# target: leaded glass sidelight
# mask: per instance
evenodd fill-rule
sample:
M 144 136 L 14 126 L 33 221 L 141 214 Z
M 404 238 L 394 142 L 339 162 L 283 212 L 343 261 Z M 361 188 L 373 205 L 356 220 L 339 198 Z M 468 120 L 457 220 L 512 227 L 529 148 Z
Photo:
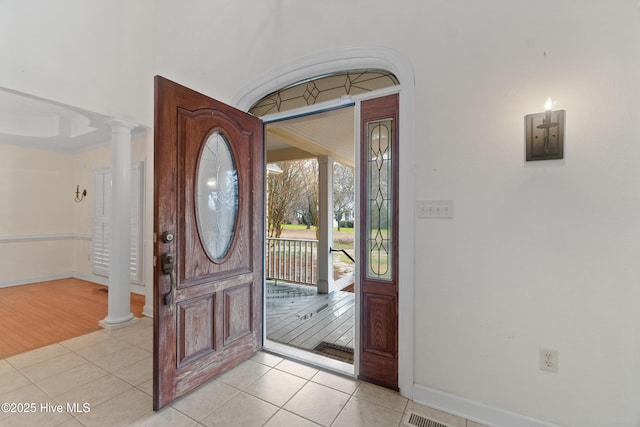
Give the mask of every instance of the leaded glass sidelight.
M 201 242 L 209 257 L 214 260 L 224 258 L 228 251 L 234 237 L 238 214 L 238 184 L 237 171 L 233 153 L 227 140 L 221 132 L 215 132 L 209 137 L 201 154 L 198 167 L 196 190 L 196 202 L 197 216 Z
M 392 208 L 392 146 L 392 119 L 367 123 L 367 180 L 368 184 L 366 205 L 367 221 L 366 235 L 367 243 L 367 277 L 375 279 L 391 279 L 392 271 L 392 224 L 394 220 Z

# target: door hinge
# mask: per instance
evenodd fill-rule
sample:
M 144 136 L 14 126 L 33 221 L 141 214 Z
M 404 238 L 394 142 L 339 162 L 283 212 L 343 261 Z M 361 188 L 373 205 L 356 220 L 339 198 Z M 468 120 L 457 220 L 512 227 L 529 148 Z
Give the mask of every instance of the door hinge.
M 153 259 L 153 266 L 155 267 L 157 264 L 157 258 L 154 254 Z
M 157 234 L 154 230 L 153 235 L 153 242 L 156 243 L 157 241 Z

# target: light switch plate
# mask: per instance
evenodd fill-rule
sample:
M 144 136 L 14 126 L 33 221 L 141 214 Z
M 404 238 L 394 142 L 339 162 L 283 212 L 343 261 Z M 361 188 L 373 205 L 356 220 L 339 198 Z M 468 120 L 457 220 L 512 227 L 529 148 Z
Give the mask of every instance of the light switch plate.
M 417 218 L 453 218 L 453 200 L 423 200 L 417 202 Z

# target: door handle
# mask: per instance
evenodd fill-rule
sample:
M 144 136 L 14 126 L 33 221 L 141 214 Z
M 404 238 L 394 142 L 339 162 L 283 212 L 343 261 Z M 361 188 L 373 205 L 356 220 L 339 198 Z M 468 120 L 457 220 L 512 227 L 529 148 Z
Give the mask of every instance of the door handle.
M 170 287 L 168 291 L 163 295 L 163 300 L 165 305 L 170 305 L 172 301 L 172 293 L 174 285 L 175 280 L 174 271 L 174 258 L 173 254 L 169 253 L 162 254 L 161 262 L 161 266 L 163 274 L 170 276 Z

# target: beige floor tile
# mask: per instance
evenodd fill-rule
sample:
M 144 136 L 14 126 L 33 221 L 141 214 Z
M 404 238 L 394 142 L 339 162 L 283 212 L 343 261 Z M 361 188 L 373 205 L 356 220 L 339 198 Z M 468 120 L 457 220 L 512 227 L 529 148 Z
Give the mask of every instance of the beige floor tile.
M 468 420 L 467 423 L 467 427 L 487 427 L 486 425 L 482 424 L 472 421 Z
M 410 401 L 407 406 L 407 411 L 413 411 L 428 418 L 433 420 L 447 425 L 453 427 L 466 427 L 467 423 L 468 422 L 464 419 L 435 409 Z
M 64 404 L 77 402 L 78 403 L 89 403 L 93 408 L 132 388 L 132 386 L 119 378 L 109 374 L 89 383 L 73 389 L 58 396 L 55 396 L 55 400 L 59 403 Z
M 353 379 L 330 373 L 323 371 L 319 371 L 312 379 L 313 382 L 318 383 L 349 394 L 353 394 L 358 387 L 360 383 L 358 380 Z
M 331 424 L 335 419 L 349 399 L 349 395 L 316 383 L 308 382 L 284 407 L 286 410 L 322 425 L 327 426 Z
M 145 382 L 137 386 L 137 388 L 149 395 L 153 397 L 153 381 L 152 379 L 150 380 Z
M 138 347 L 151 353 L 153 353 L 153 335 L 152 335 L 147 338 L 135 344 Z
M 136 345 L 143 342 L 153 338 L 153 331 L 151 327 L 135 327 L 122 333 L 118 335 L 113 335 L 120 339 L 131 344 Z
M 16 370 L 12 370 L 0 375 L 0 395 L 30 384 L 30 382 L 23 374 Z
M 250 358 L 250 360 L 272 367 L 283 361 L 283 358 L 267 353 L 260 351 Z
M 277 370 L 271 370 L 242 390 L 247 393 L 273 404 L 277 406 L 282 406 L 297 392 L 306 384 L 307 380 L 285 372 Z
M 143 359 L 131 365 L 122 368 L 114 372 L 115 375 L 123 379 L 133 385 L 139 385 L 153 378 L 153 361 L 151 355 L 148 357 Z
M 107 354 L 93 361 L 93 363 L 110 372 L 115 372 L 127 366 L 134 364 L 144 359 L 148 359 L 151 355 L 150 353 L 134 346 L 128 345 L 128 346 L 119 351 Z
M 383 406 L 401 413 L 403 413 L 406 407 L 408 400 L 398 393 L 388 389 L 367 383 L 361 383 L 360 385 L 354 394 L 354 396 L 361 400 L 365 400 Z
M 53 412 L 55 411 L 47 412 L 38 407 L 35 412 L 15 414 L 2 420 L 2 427 L 29 427 L 33 426 L 44 427 L 52 427 L 73 419 L 73 417 L 65 412 Z
M 0 376 L 7 373 L 15 372 L 18 370 L 15 368 L 9 363 L 5 360 L 0 360 Z
M 0 394 L 0 403 L 32 403 L 36 403 L 38 410 L 41 403 L 49 402 L 52 399 L 48 396 L 40 389 L 29 381 L 28 383 L 12 390 L 6 393 Z M 0 420 L 7 418 L 13 415 L 11 412 L 6 413 L 4 412 L 0 412 Z M 5 425 L 1 420 L 0 425 Z M 0 378 L 0 384 L 2 384 L 2 380 Z
M 74 418 L 71 419 L 55 427 L 84 427 L 81 423 Z
M 72 352 L 70 352 L 20 369 L 23 374 L 32 381 L 36 382 L 80 366 L 87 363 L 86 359 L 83 358 Z
M 108 375 L 108 372 L 91 363 L 85 363 L 85 364 L 36 382 L 38 386 L 48 394 L 54 397 L 96 380 L 101 377 Z
M 152 412 L 133 422 L 131 426 L 140 427 L 189 427 L 194 426 L 198 423 L 196 421 L 182 414 L 176 410 L 170 407 L 166 407 L 157 412 Z
M 271 368 L 262 364 L 247 360 L 234 368 L 218 377 L 217 380 L 237 388 L 241 389 L 256 380 L 270 370 Z
M 292 374 L 306 379 L 310 379 L 319 372 L 317 369 L 310 367 L 306 365 L 288 360 L 284 360 L 276 365 L 275 368 Z
M 91 411 L 77 417 L 78 421 L 88 427 L 111 427 L 131 425 L 136 420 L 152 411 L 152 400 L 150 396 L 134 388 L 133 388 L 99 405 L 91 407 Z
M 212 380 L 171 404 L 172 407 L 184 414 L 200 422 L 215 410 L 235 396 L 238 392 L 238 390 L 216 380 Z
M 72 351 L 77 351 L 81 349 L 95 344 L 109 339 L 112 337 L 109 334 L 102 330 L 83 335 L 67 340 L 60 342 L 59 344 L 68 349 Z
M 365 400 L 361 400 L 356 398 L 352 398 L 337 418 L 333 426 L 338 427 L 389 427 L 398 426 L 402 419 L 402 413 L 390 409 Z
M 132 346 L 126 342 L 108 335 L 108 338 L 83 347 L 77 350 L 76 353 L 92 362 L 112 353 L 117 353 Z
M 265 427 L 314 427 L 319 425 L 303 418 L 297 415 L 291 413 L 285 410 L 281 409 L 265 424 Z
M 226 427 L 231 426 L 256 427 L 264 425 L 275 413 L 278 409 L 277 407 L 244 393 L 239 393 L 203 420 L 202 424 L 211 427 Z
M 150 317 L 143 316 L 139 318 L 139 324 L 142 326 L 146 326 L 153 327 L 154 319 Z
M 23 368 L 27 366 L 32 365 L 69 352 L 68 349 L 58 344 L 55 344 L 43 347 L 38 349 L 7 358 L 6 361 L 16 368 Z

